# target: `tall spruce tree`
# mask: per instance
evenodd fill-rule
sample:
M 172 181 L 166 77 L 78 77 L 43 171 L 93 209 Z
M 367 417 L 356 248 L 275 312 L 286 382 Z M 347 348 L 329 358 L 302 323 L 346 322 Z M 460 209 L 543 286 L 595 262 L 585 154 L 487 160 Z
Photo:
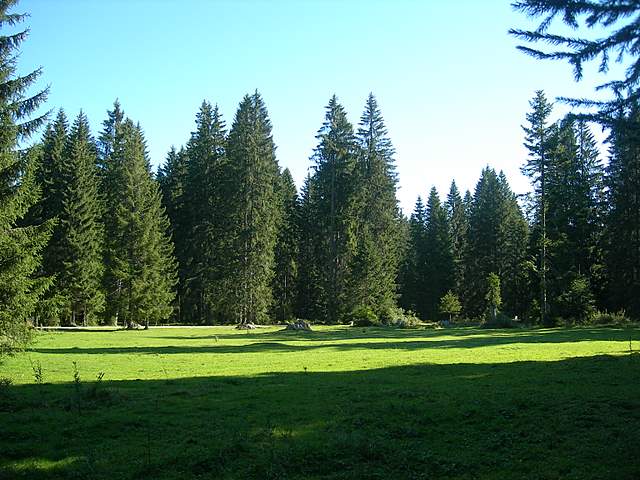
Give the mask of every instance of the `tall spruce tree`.
M 43 253 L 42 266 L 43 275 L 53 278 L 53 283 L 40 303 L 38 310 L 38 321 L 49 325 L 56 324 L 60 321 L 61 310 L 67 302 L 57 284 L 58 278 L 63 269 L 62 245 L 65 241 L 59 219 L 63 213 L 63 206 L 65 186 L 65 176 L 66 148 L 68 132 L 68 123 L 65 113 L 61 108 L 54 122 L 47 126 L 43 139 L 41 153 L 36 171 L 36 181 L 41 190 L 41 197 L 32 210 L 32 216 L 36 222 L 52 222 L 52 232 L 51 237 Z
M 63 239 L 61 243 L 62 269 L 59 276 L 59 287 L 68 300 L 65 317 L 66 323 L 86 325 L 97 321 L 97 316 L 104 310 L 104 294 L 102 289 L 103 261 L 103 243 L 102 206 L 100 202 L 98 176 L 96 167 L 97 157 L 96 146 L 90 134 L 89 125 L 85 114 L 81 112 L 73 123 L 67 142 L 65 155 L 66 159 L 64 172 L 65 186 L 63 201 L 63 210 L 60 216 L 60 225 Z
M 538 259 L 540 322 L 547 325 L 550 321 L 549 314 L 547 283 L 548 262 L 547 213 L 548 204 L 547 191 L 547 183 L 549 171 L 549 165 L 552 159 L 552 151 L 554 147 L 554 134 L 555 126 L 549 125 L 549 117 L 552 111 L 552 104 L 548 102 L 543 91 L 537 91 L 534 98 L 530 102 L 531 111 L 526 115 L 528 125 L 522 127 L 525 133 L 525 146 L 529 152 L 529 157 L 522 169 L 523 174 L 530 178 L 534 187 L 535 221 L 534 238 L 536 254 Z
M 455 268 L 450 233 L 450 229 L 446 211 L 441 202 L 436 188 L 432 186 L 426 206 L 425 245 L 424 243 L 426 262 L 424 292 L 424 309 L 422 313 L 426 319 L 436 320 L 439 312 L 439 302 L 445 293 L 453 288 L 455 281 Z
M 640 194 L 640 121 L 640 108 L 635 106 L 627 112 L 621 112 L 612 129 L 608 142 L 610 146 L 609 154 L 610 158 L 606 174 L 607 195 L 606 199 L 609 206 L 606 219 L 606 266 L 608 282 L 609 309 L 624 309 L 636 319 L 640 318 Z
M 282 210 L 277 197 L 277 189 L 279 170 L 267 110 L 262 97 L 257 93 L 245 96 L 238 107 L 228 139 L 227 158 L 224 169 L 226 207 L 224 212 L 228 238 L 225 254 L 227 261 L 221 284 L 224 289 L 224 309 L 227 319 L 240 323 L 268 321 L 268 312 L 272 302 L 271 282 L 274 272 L 274 249 Z
M 421 197 L 419 196 L 416 201 L 413 211 L 409 219 L 407 243 L 402 269 L 402 275 L 403 282 L 401 292 L 400 303 L 403 307 L 416 313 L 421 317 L 425 317 L 427 308 L 426 310 L 424 291 L 426 280 L 426 264 L 427 260 L 426 249 L 426 211 Z
M 367 100 L 356 137 L 358 148 L 358 159 L 355 174 L 355 184 L 354 205 L 356 209 L 357 224 L 355 236 L 356 245 L 350 287 L 354 306 L 371 308 L 377 315 L 383 316 L 396 306 L 398 267 L 399 269 L 401 240 L 400 215 L 396 196 L 397 178 L 393 156 L 394 149 L 390 140 L 381 114 L 374 96 L 370 94 Z
M 325 120 L 317 135 L 318 144 L 312 157 L 315 172 L 312 180 L 314 184 L 313 206 L 317 224 L 317 255 L 319 283 L 317 290 L 321 297 L 313 301 L 320 306 L 320 320 L 332 323 L 338 322 L 355 307 L 349 286 L 355 251 L 355 232 L 357 225 L 357 218 L 355 205 L 356 143 L 352 125 L 348 121 L 345 111 L 334 94 L 326 108 Z
M 29 152 L 19 152 L 18 143 L 33 134 L 45 121 L 44 115 L 29 119 L 46 99 L 47 90 L 41 91 L 32 96 L 25 94 L 41 74 L 40 68 L 24 76 L 17 74 L 17 59 L 21 43 L 27 38 L 28 30 L 15 32 L 7 31 L 24 20 L 25 15 L 10 12 L 17 2 L 13 0 L 6 0 L 0 3 L 0 209 L 0 354 L 22 346 L 29 340 L 29 332 L 26 322 L 32 315 L 50 280 L 40 275 L 41 253 L 49 238 L 49 225 L 25 225 L 23 221 L 29 209 L 37 199 L 38 193 L 34 177 L 34 156 Z
M 511 191 L 503 174 L 498 175 L 493 169 L 485 167 L 475 189 L 469 222 L 468 247 L 466 261 L 465 282 L 468 286 L 464 304 L 465 313 L 471 317 L 479 318 L 485 315 L 489 306 L 486 301 L 487 285 L 486 280 L 489 274 L 494 273 L 500 278 L 503 288 L 504 310 L 509 314 L 525 316 L 528 305 L 528 296 L 519 296 L 526 288 L 527 275 L 528 271 L 526 261 L 527 225 L 514 195 Z
M 463 296 L 464 288 L 464 262 L 466 253 L 467 245 L 468 217 L 463 199 L 460 194 L 455 181 L 452 181 L 445 205 L 449 226 L 452 256 L 454 268 L 454 291 L 459 298 Z
M 280 321 L 294 318 L 298 296 L 298 265 L 300 242 L 300 206 L 296 187 L 289 169 L 285 169 L 280 176 L 277 190 L 278 200 L 282 205 L 282 215 L 278 229 L 277 240 L 275 246 L 275 274 L 273 280 L 273 317 Z
M 178 267 L 178 281 L 177 296 L 174 307 L 174 318 L 179 322 L 190 320 L 192 316 L 188 310 L 190 306 L 188 299 L 183 296 L 185 279 L 188 268 L 188 258 L 190 251 L 189 245 L 190 237 L 189 226 L 190 222 L 187 213 L 188 204 L 185 190 L 187 185 L 187 167 L 188 157 L 184 147 L 177 151 L 173 146 L 169 152 L 163 166 L 159 169 L 157 177 L 162 195 L 162 204 L 169 220 L 169 233 L 173 241 L 175 256 Z
M 112 246 L 113 276 L 118 287 L 113 296 L 113 300 L 116 306 L 117 319 L 130 328 L 136 323 L 155 323 L 167 319 L 171 313 L 176 279 L 176 265 L 173 256 L 173 246 L 168 235 L 169 223 L 161 203 L 161 196 L 158 185 L 153 179 L 146 151 L 144 136 L 140 128 L 127 118 L 122 124 L 117 135 L 122 135 L 123 154 L 121 168 L 122 193 L 113 208 L 115 221 Z
M 224 249 L 230 247 L 223 244 L 226 238 L 222 215 L 225 207 L 223 195 L 223 171 L 226 158 L 226 140 L 225 123 L 217 107 L 204 100 L 196 117 L 196 129 L 192 134 L 186 149 L 187 156 L 183 195 L 183 215 L 188 239 L 183 242 L 181 238 L 176 237 L 176 245 L 182 250 L 177 256 L 182 262 L 180 267 L 183 311 L 182 316 L 187 318 L 191 312 L 191 320 L 202 323 L 221 318 L 222 313 L 221 298 L 227 293 L 218 289 L 224 274 Z

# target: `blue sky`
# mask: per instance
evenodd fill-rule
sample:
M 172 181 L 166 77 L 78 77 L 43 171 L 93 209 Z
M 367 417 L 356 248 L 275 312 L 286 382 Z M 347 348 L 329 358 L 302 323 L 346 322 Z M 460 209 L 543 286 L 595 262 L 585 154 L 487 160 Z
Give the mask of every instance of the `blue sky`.
M 114 100 L 118 97 L 127 115 L 144 126 L 153 165 L 163 162 L 170 145 L 180 146 L 188 140 L 199 105 L 204 98 L 220 106 L 229 127 L 241 96 L 258 88 L 265 100 L 272 120 L 279 163 L 291 170 L 299 186 L 306 175 L 317 131 L 323 121 L 325 104 L 335 92 L 354 123 L 358 122 L 368 92 L 375 93 L 397 152 L 396 161 L 400 178 L 399 198 L 406 213 L 410 212 L 418 194 L 425 196 L 433 184 L 444 198 L 453 177 L 462 191 L 473 188 L 484 165 L 504 170 L 516 192 L 523 193 L 530 187 L 518 170 L 526 157 L 521 127 L 535 89 L 544 89 L 549 96 L 591 96 L 593 82 L 575 83 L 568 65 L 536 61 L 516 51 L 516 41 L 507 34 L 508 28 L 534 25 L 510 9 L 510 1 L 494 0 L 422 1 L 414 0 L 313 1 L 243 0 L 235 1 L 99 0 L 22 0 L 17 9 L 30 13 L 31 37 L 24 43 L 19 68 L 26 70 L 41 65 L 44 69 L 42 82 L 51 86 L 48 108 L 63 107 L 71 118 L 82 108 L 90 118 L 95 134 Z M 565 107 L 557 106 L 556 117 L 567 112 Z

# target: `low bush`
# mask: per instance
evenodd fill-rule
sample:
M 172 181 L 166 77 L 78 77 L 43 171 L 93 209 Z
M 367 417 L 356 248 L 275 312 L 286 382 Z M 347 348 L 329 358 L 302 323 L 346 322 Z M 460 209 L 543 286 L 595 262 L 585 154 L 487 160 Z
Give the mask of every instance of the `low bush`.
M 348 316 L 347 320 L 351 322 L 353 326 L 359 327 L 374 326 L 378 326 L 381 324 L 380 320 L 374 311 L 369 307 L 361 306 L 353 310 Z

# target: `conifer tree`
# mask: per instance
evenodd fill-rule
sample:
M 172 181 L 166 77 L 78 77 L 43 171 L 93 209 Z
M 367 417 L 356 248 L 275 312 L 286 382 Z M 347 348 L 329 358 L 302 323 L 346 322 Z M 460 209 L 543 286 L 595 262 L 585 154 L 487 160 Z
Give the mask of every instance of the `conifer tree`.
M 174 315 L 179 323 L 193 318 L 188 311 L 190 306 L 188 299 L 183 296 L 185 279 L 188 271 L 188 256 L 190 252 L 189 243 L 190 239 L 189 228 L 190 223 L 187 213 L 187 200 L 186 196 L 188 155 L 183 147 L 177 151 L 173 146 L 169 152 L 163 166 L 159 169 L 157 177 L 162 196 L 162 204 L 169 220 L 169 233 L 172 239 L 178 268 L 178 280 L 177 297 L 175 302 Z
M 63 233 L 59 220 L 63 212 L 63 206 L 65 187 L 65 177 L 66 147 L 68 132 L 68 123 L 64 111 L 60 109 L 55 121 L 47 126 L 43 139 L 42 149 L 35 175 L 37 183 L 41 190 L 41 197 L 32 210 L 31 217 L 37 222 L 52 222 L 52 230 L 51 237 L 43 253 L 42 270 L 43 275 L 53 278 L 53 283 L 40 303 L 37 313 L 39 323 L 56 324 L 60 321 L 61 310 L 67 302 L 57 284 L 58 278 L 63 269 L 62 246 L 64 242 Z
M 355 188 L 354 199 L 356 222 L 355 240 L 356 244 L 350 286 L 353 304 L 357 307 L 369 307 L 379 316 L 389 312 L 396 304 L 398 271 L 400 258 L 400 215 L 396 196 L 397 178 L 393 156 L 394 151 L 374 96 L 370 94 L 365 105 L 356 138 L 359 149 L 355 176 Z
M 222 283 L 225 290 L 224 309 L 228 319 L 239 323 L 260 322 L 268 321 L 268 312 L 272 302 L 272 279 L 274 272 L 274 250 L 281 210 L 277 197 L 277 187 L 279 170 L 267 110 L 261 96 L 257 92 L 244 97 L 239 106 L 228 138 L 227 157 L 224 170 L 226 204 L 225 215 L 225 225 L 228 229 L 228 245 L 225 255 L 227 262 Z
M 622 112 L 614 125 L 609 139 L 610 149 L 610 158 L 606 174 L 607 194 L 606 198 L 609 208 L 606 219 L 606 265 L 608 284 L 609 307 L 613 309 L 624 309 L 634 318 L 640 318 L 640 194 L 640 120 L 640 110 L 637 106 L 626 112 Z
M 464 202 L 460 194 L 455 181 L 452 181 L 445 205 L 449 225 L 452 256 L 454 268 L 454 292 L 459 296 L 463 295 L 464 287 L 464 263 L 467 246 L 468 218 Z
M 102 290 L 103 260 L 103 227 L 100 221 L 102 216 L 102 207 L 100 203 L 98 178 L 96 166 L 97 158 L 95 144 L 90 134 L 89 126 L 86 116 L 81 111 L 71 129 L 66 146 L 64 175 L 65 185 L 63 204 L 63 211 L 60 216 L 60 225 L 63 241 L 61 245 L 62 262 L 63 268 L 60 274 L 59 286 L 68 301 L 66 308 L 66 320 L 73 325 L 81 322 L 85 325 L 95 322 L 104 308 L 104 294 Z
M 27 36 L 28 31 L 24 30 L 14 33 L 6 31 L 24 20 L 25 15 L 9 12 L 17 1 L 6 0 L 0 3 L 0 189 L 0 354 L 24 345 L 30 336 L 26 322 L 31 316 L 51 280 L 38 275 L 40 268 L 42 251 L 49 237 L 49 225 L 23 225 L 22 221 L 30 208 L 36 202 L 38 193 L 34 179 L 34 156 L 28 152 L 24 154 L 18 151 L 18 142 L 33 134 L 45 121 L 44 116 L 29 119 L 46 99 L 47 89 L 29 97 L 26 93 L 40 75 L 40 69 L 22 76 L 17 73 L 18 49 Z
M 188 235 L 184 242 L 176 236 L 176 244 L 181 250 L 178 257 L 181 262 L 180 270 L 183 310 L 182 316 L 186 317 L 190 312 L 192 321 L 202 323 L 211 321 L 215 318 L 220 319 L 222 307 L 219 303 L 226 292 L 219 290 L 224 273 L 224 249 L 230 245 L 223 245 L 226 237 L 226 227 L 223 223 L 224 205 L 222 178 L 226 153 L 226 140 L 225 123 L 217 106 L 212 107 L 209 102 L 204 100 L 196 117 L 196 127 L 187 146 L 182 211 L 184 228 Z
M 176 279 L 176 267 L 173 255 L 173 246 L 167 233 L 169 226 L 168 220 L 161 204 L 161 197 L 158 185 L 153 179 L 146 153 L 144 136 L 140 128 L 127 118 L 122 124 L 118 135 L 122 135 L 123 154 L 121 168 L 122 194 L 114 207 L 115 224 L 112 257 L 114 265 L 113 274 L 118 286 L 113 296 L 116 306 L 117 318 L 129 328 L 136 322 L 145 324 L 154 323 L 167 319 L 171 313 Z
M 425 308 L 423 312 L 424 318 L 436 319 L 439 312 L 439 302 L 445 293 L 453 288 L 455 279 L 453 256 L 449 225 L 446 212 L 440 200 L 437 190 L 433 187 L 430 192 L 426 207 L 425 246 L 426 266 L 425 273 L 424 296 Z
M 400 303 L 404 308 L 412 311 L 424 317 L 426 311 L 424 291 L 426 280 L 426 264 L 427 260 L 426 249 L 426 211 L 421 197 L 419 196 L 416 201 L 414 208 L 409 220 L 409 229 L 405 256 L 402 269 L 402 273 L 403 283 L 401 292 Z
M 298 296 L 298 262 L 300 243 L 300 206 L 297 191 L 289 169 L 285 169 L 280 176 L 277 193 L 282 206 L 282 217 L 279 225 L 275 250 L 275 273 L 273 283 L 273 290 L 274 302 L 273 306 L 274 318 L 281 321 L 294 318 Z
M 525 146 L 529 152 L 529 157 L 522 169 L 523 174 L 530 178 L 535 190 L 535 198 L 536 238 L 535 238 L 538 262 L 540 301 L 540 322 L 548 325 L 549 317 L 547 282 L 548 261 L 547 252 L 548 245 L 547 232 L 547 210 L 548 206 L 547 191 L 547 185 L 549 166 L 552 156 L 555 126 L 549 126 L 549 117 L 552 111 L 552 105 L 547 100 L 543 91 L 537 91 L 534 98 L 530 102 L 531 112 L 527 113 L 526 117 L 528 125 L 523 127 L 525 134 Z

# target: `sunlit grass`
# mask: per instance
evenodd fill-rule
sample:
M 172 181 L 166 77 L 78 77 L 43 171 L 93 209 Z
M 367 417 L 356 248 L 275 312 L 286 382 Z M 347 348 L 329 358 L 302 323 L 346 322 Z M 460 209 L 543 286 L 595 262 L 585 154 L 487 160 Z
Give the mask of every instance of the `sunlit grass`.
M 637 437 L 640 425 L 640 331 L 636 328 L 482 330 L 473 328 L 400 330 L 379 328 L 317 327 L 313 333 L 290 333 L 271 326 L 246 333 L 229 327 L 162 328 L 139 331 L 41 333 L 29 350 L 6 361 L 0 373 L 15 382 L 0 395 L 0 478 L 95 478 L 99 479 L 258 478 L 569 478 L 640 478 L 640 447 Z M 42 367 L 44 385 L 35 385 L 32 364 Z M 81 379 L 79 388 L 73 385 L 74 361 Z M 100 371 L 105 376 L 96 391 L 92 384 Z

